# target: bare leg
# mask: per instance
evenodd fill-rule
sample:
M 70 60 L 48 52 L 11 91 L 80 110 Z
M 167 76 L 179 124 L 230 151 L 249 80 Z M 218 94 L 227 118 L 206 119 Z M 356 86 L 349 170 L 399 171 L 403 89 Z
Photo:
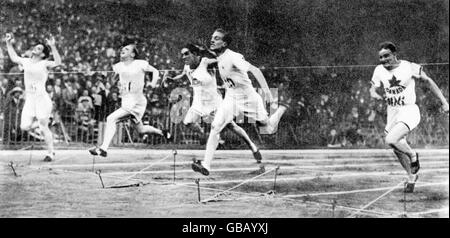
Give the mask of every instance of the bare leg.
M 107 119 L 104 137 L 103 142 L 100 148 L 106 152 L 108 148 L 111 141 L 115 134 L 116 130 L 116 124 L 119 120 L 119 119 L 124 117 L 125 116 L 129 115 L 129 112 L 128 112 L 121 108 L 119 108 L 108 116 Z
M 156 128 L 152 126 L 147 125 L 143 125 L 143 123 L 141 122 L 139 122 L 136 127 L 136 128 L 140 134 L 157 134 L 163 136 L 163 134 L 162 130 Z
M 403 123 L 397 123 L 389 132 L 386 137 L 386 144 L 393 148 L 395 153 L 401 164 L 407 173 L 411 181 L 415 176 L 411 172 L 411 159 L 415 153 L 407 143 L 404 138 L 409 132 L 409 128 Z
M 258 149 L 258 148 L 253 142 L 243 128 L 238 125 L 233 121 L 227 125 L 227 128 L 231 130 L 237 135 L 245 141 L 245 142 L 251 150 L 252 152 L 256 152 Z
M 195 132 L 203 134 L 205 133 L 203 129 L 198 122 L 201 118 L 199 114 L 195 113 L 193 110 L 189 110 L 185 117 L 183 121 L 183 124 Z
M 272 134 L 276 132 L 278 128 L 279 120 L 280 122 L 281 118 L 286 111 L 287 109 L 287 107 L 283 105 L 280 105 L 273 115 L 271 115 L 267 120 L 259 122 L 261 123 L 263 127 L 260 129 L 263 129 L 259 132 L 262 134 Z
M 42 132 L 45 142 L 47 146 L 48 152 L 48 156 L 52 158 L 53 158 L 54 150 L 53 139 L 53 135 L 51 131 L 48 126 L 49 122 L 49 119 L 39 119 L 39 125 L 40 129 Z
M 220 133 L 228 123 L 230 123 L 233 119 L 233 115 L 229 113 L 227 114 L 226 115 L 225 110 L 218 110 L 217 114 L 214 119 L 211 125 L 211 130 L 208 139 L 206 147 L 206 150 L 203 163 L 205 168 L 210 171 L 211 160 L 212 162 L 213 157 L 218 145 L 220 137 Z

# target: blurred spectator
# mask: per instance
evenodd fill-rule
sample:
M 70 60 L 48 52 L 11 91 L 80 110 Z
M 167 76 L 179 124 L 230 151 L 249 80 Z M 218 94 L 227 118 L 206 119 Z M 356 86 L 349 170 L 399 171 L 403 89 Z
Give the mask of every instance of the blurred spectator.
M 104 87 L 100 83 L 98 87 L 94 86 L 92 88 L 92 92 L 91 97 L 93 98 L 94 112 L 94 119 L 98 121 L 104 121 L 105 116 L 105 112 L 106 104 L 105 105 L 106 99 Z
M 6 90 L 5 80 L 0 80 L 0 118 L 2 115 L 2 113 L 4 109 L 4 106 L 6 98 L 7 91 Z M 7 84 L 7 81 L 6 82 Z
M 20 121 L 22 110 L 24 103 L 22 96 L 23 95 L 23 91 L 20 87 L 16 87 L 10 91 L 5 103 L 4 117 L 3 140 L 3 144 L 8 144 L 16 142 L 22 140 L 22 132 L 20 128 Z
M 82 101 L 83 100 L 87 100 L 89 105 L 90 106 L 92 110 L 94 110 L 93 101 L 91 97 L 89 95 L 89 91 L 86 89 L 85 88 L 82 92 L 82 95 L 79 97 L 78 102 L 78 108 L 79 108 Z
M 77 108 L 75 116 L 79 131 L 81 135 L 82 140 L 87 143 L 89 139 L 93 138 L 94 132 L 94 127 L 96 123 L 96 121 L 93 117 L 93 109 L 91 105 L 89 104 L 89 100 L 86 98 L 82 98 Z
M 15 86 L 13 87 L 19 87 L 23 89 L 24 89 L 24 87 L 23 80 L 19 78 L 16 78 L 15 81 Z
M 141 13 L 156 15 L 158 11 L 148 13 L 149 9 L 133 8 L 132 4 L 59 0 L 47 1 L 43 5 L 29 1 L 3 0 L 0 19 L 15 19 L 0 21 L 0 28 L 14 33 L 18 52 L 22 55 L 29 54 L 29 46 L 50 33 L 54 34 L 60 44 L 64 64 L 55 73 L 49 76 L 49 84 L 53 85 L 53 90 L 48 89 L 56 105 L 55 108 L 67 119 L 73 118 L 78 98 L 87 100 L 85 90 L 93 97 L 94 119 L 100 120 L 120 106 L 120 99 L 111 79 L 111 65 L 118 61 L 118 49 L 126 41 L 137 42 L 140 58 L 148 61 L 158 69 L 181 69 L 183 62 L 179 60 L 178 50 L 185 40 L 193 37 L 191 31 L 177 28 L 163 27 L 155 27 L 154 20 L 167 21 L 164 15 L 141 20 Z M 274 59 L 278 56 L 269 54 L 253 56 L 258 58 L 263 70 L 270 87 L 278 87 L 283 92 L 288 92 L 294 94 L 292 110 L 288 111 L 285 119 L 305 138 L 302 143 L 310 145 L 317 144 L 320 140 L 325 146 L 335 137 L 358 142 L 361 130 L 374 124 L 385 124 L 385 111 L 382 104 L 374 104 L 368 93 L 371 69 L 361 68 L 330 69 L 326 68 L 290 69 L 273 69 L 273 66 L 286 65 L 299 65 L 299 60 L 281 62 Z M 448 121 L 430 119 L 439 112 L 437 104 L 434 100 L 419 100 L 427 97 L 428 92 L 418 90 L 417 95 L 419 103 L 425 104 L 422 111 L 423 126 L 416 129 L 418 136 L 413 138 L 430 137 L 438 137 L 429 133 L 442 134 L 442 143 L 448 145 Z M 179 82 L 165 82 L 162 88 L 146 90 L 145 94 L 148 100 L 147 110 L 151 116 L 162 120 L 170 112 L 168 98 L 172 89 L 179 87 L 187 87 L 187 80 Z M 23 75 L 14 74 L 4 78 L 0 84 L 0 117 L 2 104 L 6 104 L 6 94 L 15 87 L 23 87 Z M 448 64 L 437 68 L 429 67 L 431 76 L 436 76 L 436 81 L 443 90 L 444 95 L 448 98 Z M 4 72 L 23 73 L 21 67 L 1 58 L 4 62 Z M 283 45 L 273 52 L 280 52 L 287 61 L 289 52 Z M 136 19 L 140 19 L 131 24 L 121 19 Z M 294 44 L 294 49 L 301 49 L 301 44 Z M 301 65 L 307 65 L 312 63 L 306 60 Z M 92 14 L 91 9 L 96 9 L 96 13 Z M 331 139 L 319 140 L 318 137 Z M 292 50 L 293 55 L 298 51 Z
M 106 105 L 106 115 L 108 115 L 115 111 L 116 109 L 120 108 L 121 104 L 120 100 L 118 96 L 118 92 L 112 91 L 114 92 L 111 92 L 109 97 L 107 98 Z
M 55 94 L 59 97 L 62 97 L 62 85 L 61 81 L 62 82 L 60 78 L 56 78 L 55 81 L 54 86 L 54 90 Z
M 358 127 L 358 123 L 356 122 L 352 122 L 351 125 L 351 127 L 346 130 L 345 133 L 345 145 L 348 146 L 360 146 L 364 144 L 364 138 L 362 134 L 361 135 L 361 131 Z
M 359 111 L 358 113 L 358 108 L 356 107 L 352 107 L 350 114 L 348 115 L 346 121 L 354 124 L 359 124 L 360 120 Z
M 108 98 L 110 94 L 111 90 L 111 84 L 108 82 L 106 82 L 105 85 L 105 94 L 106 98 Z
M 330 132 L 327 143 L 327 147 L 334 148 L 341 147 L 342 145 L 340 141 L 340 137 L 335 129 L 332 129 Z
M 63 121 L 69 120 L 73 119 L 73 113 L 76 109 L 77 97 L 76 91 L 73 88 L 72 83 L 66 80 L 64 83 L 65 86 L 62 92 L 62 110 L 61 112 Z

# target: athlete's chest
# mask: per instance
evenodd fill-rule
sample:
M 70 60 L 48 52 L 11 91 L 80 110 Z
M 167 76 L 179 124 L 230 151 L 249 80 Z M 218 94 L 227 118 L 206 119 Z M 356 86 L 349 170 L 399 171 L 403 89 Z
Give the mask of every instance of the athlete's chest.
M 137 68 L 129 67 L 125 67 L 121 69 L 120 69 L 118 73 L 122 76 L 126 77 L 130 77 L 144 74 L 143 71 Z
M 383 84 L 385 88 L 406 87 L 412 79 L 412 71 L 410 67 L 408 67 L 402 66 L 390 71 L 386 70 L 382 70 L 380 77 Z
M 42 62 L 33 63 L 29 62 L 29 63 L 24 64 L 24 69 L 25 73 L 30 74 L 38 75 L 41 74 L 45 74 L 47 73 L 47 69 L 44 63 Z
M 117 72 L 120 76 L 128 78 L 128 77 L 132 77 L 142 75 L 144 75 L 144 72 L 140 66 L 136 64 L 124 65 L 124 64 L 117 67 Z
M 218 62 L 218 66 L 219 72 L 222 77 L 225 76 L 225 77 L 231 74 L 236 73 L 241 73 L 239 69 L 239 68 L 236 67 L 231 59 L 227 58 L 226 58 L 219 61 Z
M 208 72 L 206 68 L 200 67 L 192 71 L 188 71 L 188 74 L 187 74 L 191 84 L 193 87 L 198 86 L 207 86 L 213 82 L 212 77 Z

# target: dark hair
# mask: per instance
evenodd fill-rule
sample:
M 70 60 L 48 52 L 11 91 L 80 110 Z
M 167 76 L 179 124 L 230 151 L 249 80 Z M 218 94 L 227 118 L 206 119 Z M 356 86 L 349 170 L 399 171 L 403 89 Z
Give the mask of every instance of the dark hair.
M 134 59 L 138 58 L 139 54 L 137 47 L 137 45 L 133 44 L 132 43 L 133 48 L 133 52 L 135 56 L 134 55 Z
M 135 56 L 134 55 L 134 59 L 137 59 L 139 55 L 139 52 L 137 48 L 137 45 L 133 43 L 127 42 L 125 43 L 121 46 L 121 50 L 124 46 L 125 47 L 129 45 L 131 45 L 133 48 L 133 50 L 132 50 Z
M 397 48 L 395 44 L 391 42 L 387 41 L 385 42 L 383 42 L 379 44 L 379 50 L 386 49 L 390 50 L 393 54 L 394 53 L 397 51 Z
M 232 40 L 232 38 L 229 32 L 228 32 L 222 28 L 218 28 L 215 31 L 215 32 L 219 32 L 223 34 L 223 36 L 222 40 L 227 43 L 227 47 L 228 46 L 231 44 Z
M 189 43 L 185 45 L 184 48 L 188 49 L 192 54 L 199 56 L 200 54 L 200 50 L 198 46 L 191 43 Z
M 216 58 L 216 56 L 207 49 L 204 47 L 196 44 L 190 43 L 187 44 L 183 47 L 187 49 L 191 52 L 191 53 L 197 56 L 209 58 Z
M 34 46 L 41 45 L 43 46 L 43 51 L 44 55 L 43 59 L 45 59 L 49 58 L 50 54 L 50 49 L 46 44 L 39 42 Z

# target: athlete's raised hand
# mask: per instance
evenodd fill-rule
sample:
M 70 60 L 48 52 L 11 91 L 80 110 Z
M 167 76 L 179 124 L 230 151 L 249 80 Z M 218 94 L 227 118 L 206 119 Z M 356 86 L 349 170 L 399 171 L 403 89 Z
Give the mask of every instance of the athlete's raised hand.
M 56 42 L 54 36 L 49 36 L 51 37 L 46 39 L 46 44 L 50 45 L 51 46 L 55 46 Z
M 12 43 L 10 44 L 14 43 L 14 38 L 12 33 L 7 33 L 4 38 L 4 41 L 7 43 Z

